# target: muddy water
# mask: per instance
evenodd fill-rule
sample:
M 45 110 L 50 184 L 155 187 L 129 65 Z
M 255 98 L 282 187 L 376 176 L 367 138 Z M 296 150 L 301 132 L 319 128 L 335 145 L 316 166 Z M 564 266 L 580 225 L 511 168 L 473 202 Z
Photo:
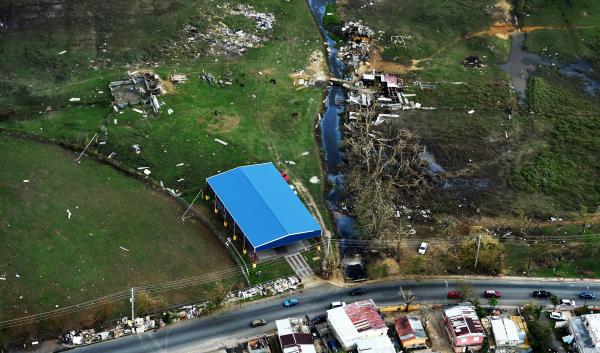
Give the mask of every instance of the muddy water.
M 590 64 L 583 60 L 581 60 L 576 63 L 564 65 L 560 68 L 560 73 L 566 76 L 571 77 L 576 77 L 581 79 L 584 88 L 587 93 L 593 96 L 597 95 L 596 94 L 596 90 L 600 89 L 600 82 L 590 77 L 589 74 L 591 74 L 593 70 Z
M 325 111 L 320 124 L 322 139 L 322 146 L 324 153 L 329 182 L 332 187 L 327 198 L 328 205 L 334 216 L 338 233 L 342 241 L 340 248 L 342 255 L 362 251 L 353 246 L 346 246 L 343 239 L 351 239 L 356 237 L 355 226 L 355 219 L 347 215 L 343 201 L 345 197 L 344 177 L 340 171 L 340 164 L 343 155 L 340 149 L 341 136 L 340 125 L 340 115 L 344 110 L 345 95 L 342 88 L 338 86 L 328 86 L 327 91 L 327 97 L 325 101 Z M 322 19 L 325 12 L 326 3 L 332 3 L 336 0 L 306 0 L 316 20 L 327 45 L 329 70 L 332 77 L 343 78 L 344 64 L 337 59 L 338 50 L 335 42 L 328 31 L 323 26 Z
M 511 33 L 511 44 L 509 60 L 506 64 L 500 65 L 500 68 L 508 73 L 510 77 L 511 86 L 517 94 L 520 104 L 526 104 L 526 92 L 528 79 L 535 70 L 541 61 L 539 56 L 525 51 L 523 47 L 525 39 L 525 34 L 519 31 Z

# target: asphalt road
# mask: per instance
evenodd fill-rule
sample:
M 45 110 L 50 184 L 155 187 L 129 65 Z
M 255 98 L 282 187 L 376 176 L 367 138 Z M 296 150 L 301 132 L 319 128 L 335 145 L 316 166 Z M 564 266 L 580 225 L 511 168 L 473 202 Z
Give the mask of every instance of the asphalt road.
M 312 316 L 325 312 L 331 302 L 340 300 L 348 302 L 371 298 L 379 305 L 401 304 L 402 300 L 399 291 L 400 286 L 413 292 L 420 303 L 444 303 L 445 293 L 445 284 L 443 280 L 428 280 L 424 281 L 396 281 L 360 286 L 370 290 L 367 294 L 357 297 L 348 296 L 349 288 L 340 288 L 327 284 L 320 284 L 299 292 L 243 305 L 206 317 L 181 322 L 156 331 L 135 335 L 75 349 L 70 352 L 79 353 L 120 352 L 131 353 L 167 352 L 174 353 L 200 353 L 222 348 L 224 344 L 231 343 L 240 338 L 255 336 L 275 330 L 274 321 L 281 318 Z M 560 298 L 574 299 L 578 306 L 584 302 L 578 298 L 578 293 L 588 288 L 592 291 L 600 294 L 600 283 L 584 283 L 580 282 L 513 280 L 475 280 L 471 282 L 477 294 L 481 296 L 486 289 L 498 290 L 503 294 L 498 305 L 521 305 L 530 302 L 532 291 L 544 289 L 552 292 Z M 283 299 L 296 297 L 300 302 L 299 306 L 288 308 L 282 306 Z M 268 321 L 268 325 L 258 328 L 249 328 L 250 321 L 259 318 Z M 448 290 L 456 290 L 458 285 L 456 281 L 449 281 Z M 600 300 L 587 300 L 588 305 L 600 304 Z M 448 304 L 459 302 L 456 300 L 448 300 Z M 547 300 L 540 300 L 541 304 Z

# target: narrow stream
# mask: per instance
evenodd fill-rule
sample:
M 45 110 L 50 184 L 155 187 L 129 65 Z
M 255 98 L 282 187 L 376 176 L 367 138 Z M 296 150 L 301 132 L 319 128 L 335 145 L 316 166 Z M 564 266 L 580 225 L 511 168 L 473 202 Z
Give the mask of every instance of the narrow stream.
M 520 104 L 526 104 L 526 95 L 527 83 L 529 76 L 536 70 L 537 65 L 541 63 L 541 59 L 538 55 L 526 52 L 523 46 L 525 39 L 525 34 L 519 31 L 511 33 L 511 45 L 509 59 L 507 63 L 499 66 L 500 68 L 508 73 L 510 77 L 511 86 L 515 90 Z
M 329 182 L 332 187 L 327 198 L 328 206 L 334 215 L 338 232 L 342 239 L 351 239 L 355 237 L 354 226 L 355 220 L 344 213 L 344 209 L 340 207 L 340 202 L 344 197 L 344 177 L 341 173 L 340 166 L 342 155 L 340 148 L 341 137 L 340 122 L 340 114 L 344 112 L 345 95 L 341 86 L 328 86 L 327 91 L 327 97 L 325 101 L 325 112 L 320 124 L 324 154 Z M 345 66 L 337 57 L 338 50 L 335 41 L 324 27 L 322 20 L 325 13 L 325 8 L 328 3 L 332 3 L 336 0 L 306 0 L 317 22 L 321 32 L 327 44 L 328 52 L 328 61 L 331 77 L 342 78 Z M 357 248 L 345 246 L 342 242 L 340 247 L 342 255 L 355 252 Z

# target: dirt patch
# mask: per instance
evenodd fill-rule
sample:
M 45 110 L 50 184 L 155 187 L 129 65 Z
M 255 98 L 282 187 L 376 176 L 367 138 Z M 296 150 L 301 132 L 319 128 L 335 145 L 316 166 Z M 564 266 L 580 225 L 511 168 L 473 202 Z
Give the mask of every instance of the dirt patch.
M 510 24 L 503 22 L 499 21 L 494 23 L 491 27 L 487 29 L 482 31 L 476 32 L 467 37 L 488 36 L 495 36 L 504 40 L 508 40 L 510 34 L 514 32 L 519 30 L 525 33 L 541 30 L 560 30 L 583 29 L 588 29 L 597 28 L 600 26 L 526 26 L 519 28 L 512 24 Z
M 209 131 L 213 132 L 222 133 L 227 133 L 232 131 L 238 127 L 240 122 L 240 117 L 237 115 L 230 115 L 220 114 L 213 119 L 213 121 L 208 126 Z M 203 118 L 198 118 L 199 120 Z
M 309 60 L 309 64 L 301 71 L 290 75 L 293 81 L 293 83 L 295 86 L 303 83 L 299 80 L 318 82 L 327 80 L 327 68 L 323 52 L 319 50 L 315 50 L 311 55 Z
M 401 74 L 411 71 L 421 70 L 421 68 L 417 67 L 421 60 L 412 59 L 410 65 L 406 65 L 392 62 L 386 61 L 382 58 L 381 52 L 381 48 L 374 46 L 371 52 L 371 59 L 365 64 L 360 66 L 356 71 L 360 74 L 372 70 Z
M 445 331 L 443 320 L 443 316 L 441 311 L 436 310 L 431 313 L 428 318 L 426 327 L 427 335 L 430 341 L 430 345 L 433 351 L 437 351 L 443 353 L 452 353 L 453 351 L 451 344 L 448 340 L 447 335 Z

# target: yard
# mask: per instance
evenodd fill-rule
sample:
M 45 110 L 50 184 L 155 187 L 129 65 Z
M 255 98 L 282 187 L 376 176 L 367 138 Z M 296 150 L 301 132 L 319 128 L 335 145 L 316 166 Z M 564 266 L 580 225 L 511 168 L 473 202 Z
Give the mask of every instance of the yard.
M 191 218 L 184 222 L 179 219 L 184 209 L 173 199 L 150 189 L 141 182 L 123 175 L 112 168 L 87 159 L 78 164 L 73 161 L 77 155 L 55 146 L 0 136 L 1 163 L 0 174 L 0 237 L 2 244 L 0 253 L 0 298 L 0 321 L 53 310 L 137 286 L 154 284 L 236 268 L 228 253 L 216 237 L 205 225 Z M 160 302 L 166 305 L 188 300 L 202 298 L 200 293 L 188 289 L 185 293 L 178 291 L 160 293 Z M 65 317 L 62 322 L 77 321 L 71 317 Z M 232 276 L 234 282 L 242 281 L 241 277 Z

